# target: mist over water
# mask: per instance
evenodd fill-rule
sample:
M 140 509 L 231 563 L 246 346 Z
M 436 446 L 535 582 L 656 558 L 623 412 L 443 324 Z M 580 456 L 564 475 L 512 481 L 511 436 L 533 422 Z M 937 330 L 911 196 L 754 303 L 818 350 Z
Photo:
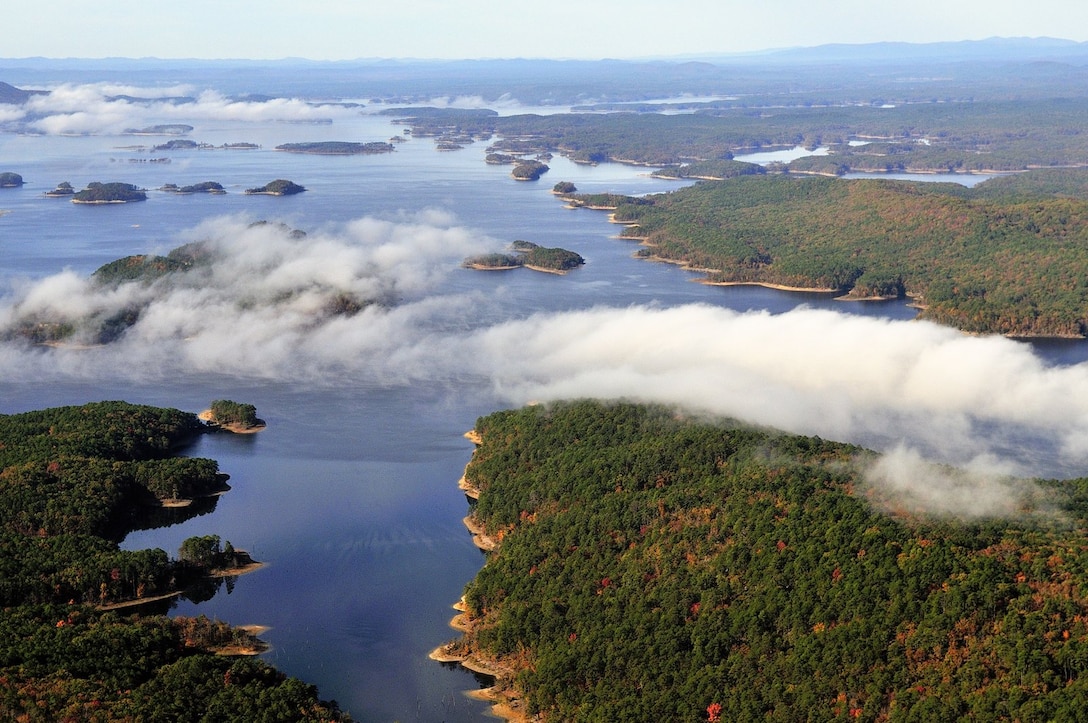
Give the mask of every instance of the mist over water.
M 253 438 L 207 437 L 188 453 L 217 458 L 235 488 L 208 513 L 172 527 L 133 533 L 124 545 L 175 550 L 188 535 L 218 534 L 270 564 L 205 603 L 180 603 L 176 612 L 271 625 L 269 661 L 317 685 L 361 719 L 477 720 L 483 707 L 459 696 L 475 679 L 426 660 L 426 652 L 451 637 L 449 608 L 483 560 L 460 525 L 468 506 L 454 485 L 472 450 L 462 435 L 479 416 L 505 406 L 575 397 L 645 400 L 888 451 L 868 477 L 893 504 L 959 517 L 1019 516 L 1036 489 L 1014 477 L 1082 475 L 1088 468 L 1088 367 L 1084 345 L 1064 345 L 1048 358 L 1031 345 L 996 337 L 974 337 L 918 320 L 904 303 L 861 304 L 753 287 L 709 287 L 674 266 L 636 260 L 602 213 L 566 210 L 548 191 L 556 181 L 571 180 L 582 189 L 644 194 L 678 187 L 627 166 L 587 168 L 555 158 L 542 182 L 526 185 L 483 163 L 484 143 L 453 153 L 437 153 L 428 139 L 412 139 L 384 157 L 323 158 L 275 153 L 275 144 L 329 139 L 382 140 L 400 128 L 344 107 L 231 101 L 194 88 L 160 88 L 157 98 L 190 94 L 196 101 L 135 103 L 108 98 L 150 90 L 64 87 L 33 122 L 41 133 L 91 132 L 87 137 L 0 135 L 0 159 L 30 181 L 24 188 L 0 191 L 0 249 L 7 259 L 0 275 L 0 335 L 25 323 L 87 320 L 138 308 L 136 321 L 112 344 L 45 348 L 8 335 L 0 344 L 0 412 L 115 398 L 199 411 L 216 397 L 254 403 L 270 428 Z M 60 181 L 122 180 L 148 187 L 218 179 L 229 189 L 225 197 L 181 197 L 153 191 L 143 204 L 87 209 L 40 196 Z M 196 241 L 212 251 L 214 264 L 150 281 L 105 286 L 90 279 L 94 268 L 125 255 L 160 253 Z M 475 272 L 459 265 L 470 254 L 500 250 L 516 238 L 575 250 L 588 264 L 564 277 L 527 271 Z M 262 150 L 173 152 L 167 165 L 145 164 L 149 152 L 120 150 L 133 139 L 111 133 L 167 120 L 192 123 L 195 141 L 260 141 Z M 283 176 L 311 189 L 295 198 L 244 197 L 239 191 Z M 329 302 L 345 294 L 368 303 L 349 313 L 330 311 Z M 333 123 L 298 125 L 312 112 Z
M 662 402 L 802 433 L 886 447 L 897 444 L 915 445 L 940 461 L 964 464 L 982 455 L 1000 458 L 1017 474 L 1034 475 L 1033 463 L 1000 448 L 1002 430 L 1049 438 L 1055 466 L 1076 469 L 1088 450 L 1088 366 L 1048 366 L 1027 345 L 997 337 L 972 337 L 927 322 L 890 320 L 804 306 L 776 314 L 765 311 L 737 311 L 708 303 L 597 305 L 585 309 L 543 312 L 506 305 L 498 271 L 490 294 L 484 272 L 476 289 L 442 291 L 446 277 L 465 274 L 459 260 L 499 243 L 474 234 L 443 212 L 423 211 L 416 218 L 393 221 L 364 217 L 295 238 L 287 225 L 252 226 L 236 218 L 211 218 L 181 236 L 202 242 L 213 256 L 212 265 L 155 279 L 106 286 L 70 270 L 18 285 L 0 303 L 0 328 L 41 319 L 71 322 L 139 307 L 138 319 L 115 343 L 89 348 L 77 346 L 46 350 L 9 341 L 0 348 L 0 371 L 7 379 L 134 379 L 162 382 L 191 372 L 228 374 L 319 388 L 348 381 L 389 387 L 446 384 L 468 379 L 510 404 L 586 396 Z M 341 294 L 376 302 L 348 315 L 328 312 L 329 302 Z M 568 279 L 553 279 L 559 293 L 570 292 Z

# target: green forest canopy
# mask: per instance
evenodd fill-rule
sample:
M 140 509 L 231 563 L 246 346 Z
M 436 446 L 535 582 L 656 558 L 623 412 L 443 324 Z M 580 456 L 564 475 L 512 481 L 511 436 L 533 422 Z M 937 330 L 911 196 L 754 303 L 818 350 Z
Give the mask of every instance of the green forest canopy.
M 283 179 L 277 179 L 268 183 L 263 186 L 246 189 L 244 193 L 250 195 L 274 195 L 278 196 L 293 195 L 300 193 L 306 190 L 304 187 L 289 180 Z
M 335 705 L 318 701 L 316 688 L 287 677 L 262 661 L 216 656 L 215 649 L 255 643 L 246 632 L 205 620 L 103 611 L 102 606 L 178 592 L 204 579 L 209 570 L 234 565 L 249 558 L 214 535 L 186 539 L 175 561 L 162 550 L 121 550 L 116 541 L 138 524 L 140 510 L 160 500 L 199 496 L 227 488 L 215 460 L 176 457 L 175 452 L 205 428 L 192 413 L 120 402 L 104 402 L 0 416 L 0 719 L 33 721 L 244 720 L 289 721 L 348 721 Z
M 90 182 L 85 189 L 75 193 L 72 197 L 72 202 L 85 203 L 123 203 L 141 201 L 146 201 L 146 192 L 132 184 L 119 182 Z
M 1053 523 L 992 520 L 972 523 L 879 513 L 861 470 L 871 455 L 857 447 L 729 423 L 689 420 L 663 408 L 584 401 L 498 412 L 477 421 L 480 444 L 466 471 L 466 480 L 482 492 L 473 515 L 500 544 L 465 593 L 472 629 L 454 648 L 477 650 L 521 672 L 504 684 L 520 689 L 531 712 L 556 721 L 669 720 L 1075 720 L 1088 707 L 1088 546 L 1085 542 L 1088 480 L 1038 483 L 1047 504 L 1062 510 Z
M 922 306 L 921 317 L 973 332 L 989 332 L 1020 336 L 1084 336 L 1088 330 L 1088 196 L 1082 195 L 1088 181 L 1088 170 L 1033 171 L 968 188 L 956 184 L 916 183 L 875 179 L 841 179 L 773 174 L 701 183 L 669 193 L 635 199 L 572 196 L 577 204 L 615 206 L 615 220 L 629 225 L 622 236 L 643 241 L 649 247 L 640 253 L 711 270 L 710 281 L 782 284 L 790 287 L 830 289 L 856 298 L 912 295 Z
M 218 399 L 211 403 L 210 411 L 215 422 L 224 425 L 239 425 L 243 427 L 254 427 L 261 423 L 256 414 L 256 409 L 254 405 L 247 403 L 239 403 L 232 400 Z

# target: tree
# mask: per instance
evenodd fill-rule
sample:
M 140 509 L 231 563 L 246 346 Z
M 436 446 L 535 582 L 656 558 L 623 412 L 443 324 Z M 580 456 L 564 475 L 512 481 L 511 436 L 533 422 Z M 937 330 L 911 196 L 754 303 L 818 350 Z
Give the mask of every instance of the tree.
M 223 554 L 219 535 L 208 535 L 191 537 L 184 540 L 179 550 L 179 559 L 184 562 L 188 562 L 200 567 L 207 568 L 216 567 L 221 561 Z

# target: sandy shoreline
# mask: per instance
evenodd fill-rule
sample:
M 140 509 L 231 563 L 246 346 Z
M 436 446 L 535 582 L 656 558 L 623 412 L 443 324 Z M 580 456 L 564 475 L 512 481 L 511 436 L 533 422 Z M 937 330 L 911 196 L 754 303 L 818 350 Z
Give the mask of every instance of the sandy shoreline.
M 527 264 L 496 266 L 491 266 L 471 263 L 463 265 L 466 268 L 481 271 L 508 271 L 523 268 L 535 271 L 560 275 L 565 275 L 570 271 L 567 269 L 554 269 Z
M 570 271 L 566 269 L 554 269 L 527 264 L 523 264 L 525 268 L 535 271 L 559 275 L 565 275 Z
M 473 270 L 486 271 L 504 271 L 517 269 L 522 267 L 522 265 L 515 265 L 493 266 L 473 263 L 463 265 L 466 267 Z
M 171 599 L 182 595 L 184 591 L 178 590 L 167 593 L 158 595 L 95 606 L 96 610 L 105 611 L 118 610 L 125 609 L 159 601 Z
M 758 286 L 782 291 L 833 294 L 840 293 L 841 290 L 821 287 L 796 287 L 768 282 L 746 281 L 714 281 L 707 279 L 700 279 L 698 283 L 714 286 Z M 685 270 L 696 271 L 700 271 L 696 269 L 685 267 Z
M 445 664 L 457 664 L 475 673 L 495 679 L 497 684 L 482 689 L 465 691 L 465 695 L 474 699 L 492 702 L 491 713 L 496 717 L 516 723 L 525 723 L 532 720 L 524 708 L 524 703 L 516 692 L 504 686 L 501 682 L 513 678 L 515 671 L 494 661 L 469 653 L 456 653 L 452 650 L 459 643 L 453 643 L 440 646 L 429 653 L 429 659 Z M 463 634 L 469 632 L 472 624 L 467 618 L 465 601 L 463 597 L 451 607 L 459 611 L 450 621 L 450 627 Z

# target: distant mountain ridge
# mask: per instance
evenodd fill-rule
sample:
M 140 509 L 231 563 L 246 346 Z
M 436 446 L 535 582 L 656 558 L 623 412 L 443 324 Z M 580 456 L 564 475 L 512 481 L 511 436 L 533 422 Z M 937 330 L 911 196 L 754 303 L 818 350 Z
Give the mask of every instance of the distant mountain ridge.
M 24 103 L 34 95 L 46 93 L 43 91 L 30 91 L 21 89 L 4 82 L 0 82 L 0 103 L 5 104 L 14 104 L 19 105 Z
M 703 56 L 708 62 L 730 62 L 741 58 L 755 62 L 862 62 L 987 61 L 1007 61 L 1011 62 L 1088 60 L 1088 43 L 1049 37 L 993 37 L 988 39 L 922 43 L 902 42 L 882 42 L 853 44 L 839 43 L 805 47 L 785 48 L 754 52 L 741 55 Z
M 863 43 L 838 43 L 780 48 L 738 53 L 725 52 L 653 57 L 656 62 L 682 62 L 696 60 L 711 62 L 755 61 L 836 60 L 878 59 L 915 61 L 928 59 L 999 60 L 1014 60 L 1088 58 L 1088 43 L 1053 37 L 992 37 L 978 40 L 923 42 L 890 41 Z M 47 57 L 0 58 L 0 68 L 10 64 L 33 70 L 77 69 L 114 70 L 128 68 L 192 68 L 232 66 L 237 68 L 256 67 L 316 67 L 343 68 L 357 66 L 384 66 L 391 70 L 402 64 L 411 67 L 430 65 L 448 66 L 468 61 L 477 66 L 501 67 L 505 65 L 556 62 L 566 65 L 642 63 L 652 59 L 647 56 L 635 56 L 625 59 L 577 60 L 552 58 L 528 58 L 470 59 L 360 58 L 349 60 L 314 60 L 302 58 L 285 58 L 276 60 L 172 58 L 145 57 L 141 58 L 48 58 Z
M 164 79 L 251 100 L 284 97 L 323 100 L 334 98 L 373 98 L 389 106 L 426 103 L 438 97 L 478 98 L 487 103 L 514 99 L 526 105 L 579 106 L 596 103 L 631 103 L 682 96 L 769 96 L 769 102 L 798 102 L 799 91 L 810 94 L 812 103 L 866 103 L 880 99 L 955 98 L 994 99 L 1080 96 L 1088 77 L 1088 43 L 1053 38 L 999 37 L 978 40 L 927 43 L 887 42 L 770 49 L 759 52 L 590 60 L 528 58 L 439 60 L 358 58 L 353 60 L 319 61 L 291 58 L 277 60 L 124 58 L 44 58 L 0 59 L 0 103 L 24 103 L 29 93 L 6 83 L 33 88 L 50 88 L 62 84 L 122 83 L 127 85 L 158 84 Z M 910 91 L 917 83 L 926 83 L 924 91 Z

